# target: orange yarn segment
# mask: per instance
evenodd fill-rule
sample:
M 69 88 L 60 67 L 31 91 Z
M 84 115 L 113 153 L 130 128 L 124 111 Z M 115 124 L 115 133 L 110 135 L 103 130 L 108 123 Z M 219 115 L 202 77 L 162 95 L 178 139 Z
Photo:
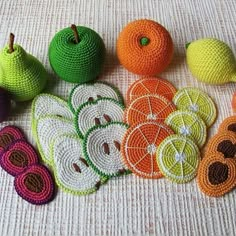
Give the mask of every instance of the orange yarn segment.
M 168 31 L 161 25 L 154 21 L 150 20 L 143 19 L 141 20 L 137 20 L 130 23 L 123 29 L 118 38 L 117 45 L 117 54 L 120 62 L 125 68 L 131 72 L 141 75 L 155 75 L 162 72 L 168 66 L 172 59 L 174 50 L 172 39 Z M 143 39 L 145 39 L 145 43 L 143 43 Z
M 218 133 L 219 133 L 223 132 L 228 131 L 234 132 L 236 135 L 236 116 L 231 116 L 227 118 L 220 124 L 218 131 Z

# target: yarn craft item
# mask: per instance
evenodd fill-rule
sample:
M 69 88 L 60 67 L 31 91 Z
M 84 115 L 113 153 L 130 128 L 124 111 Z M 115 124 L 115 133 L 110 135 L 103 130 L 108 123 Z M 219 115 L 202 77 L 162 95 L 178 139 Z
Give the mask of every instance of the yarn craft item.
M 163 140 L 173 133 L 173 132 L 167 125 L 159 123 L 152 121 L 147 121 L 149 122 L 139 123 L 132 126 L 126 132 L 121 144 L 122 156 L 123 161 L 128 168 L 136 175 L 145 178 L 155 179 L 163 177 L 160 171 L 156 161 L 156 150 L 157 148 Z
M 124 122 L 128 123 L 128 124 L 132 125 L 138 122 L 153 121 L 162 122 L 166 119 L 169 114 L 176 110 L 176 108 L 174 104 L 162 96 L 154 94 L 151 95 L 149 94 L 140 97 L 131 102 L 127 108 L 125 109 L 124 116 Z
M 223 122 L 219 125 L 218 132 L 218 133 L 233 132 L 236 134 L 236 116 L 231 116 L 223 120 Z
M 78 136 L 72 135 L 63 135 L 56 138 L 52 146 L 52 152 L 53 168 L 56 181 L 57 185 L 64 191 L 72 194 L 79 195 L 89 194 L 94 192 L 99 189 L 100 185 L 105 182 L 106 178 L 102 177 L 96 173 L 94 171 L 88 164 L 83 156 L 82 149 L 82 140 L 79 139 Z
M 122 122 L 123 118 L 123 114 L 124 106 L 116 101 L 116 100 L 109 98 L 102 98 L 92 102 L 87 102 L 80 106 L 77 111 L 75 115 L 75 124 L 77 132 L 81 139 L 82 138 L 83 138 L 89 129 L 96 125 L 100 125 L 108 123 L 114 121 Z
M 173 182 L 178 183 L 186 183 L 192 180 L 196 176 L 199 162 L 200 160 L 200 153 L 198 148 L 196 144 L 190 139 L 184 136 L 178 135 L 172 135 L 163 140 L 163 141 L 157 148 L 156 156 L 157 162 L 161 172 L 165 177 Z
M 201 118 L 196 114 L 192 112 L 188 111 L 183 111 L 179 110 L 173 112 L 166 118 L 165 123 L 169 126 L 170 126 L 173 131 L 177 134 L 179 134 L 191 139 L 199 146 L 197 147 L 201 147 L 205 144 L 207 135 L 207 129 L 205 124 Z
M 69 105 L 72 112 L 76 112 L 79 107 L 84 103 L 89 101 L 93 101 L 98 99 L 102 97 L 107 98 L 112 98 L 116 100 L 121 103 L 123 103 L 123 99 L 121 94 L 120 94 L 119 90 L 111 85 L 104 82 L 97 82 L 93 83 L 90 83 L 80 84 L 74 87 L 71 92 L 69 98 Z
M 15 176 L 21 173 L 22 172 L 30 165 L 39 163 L 39 159 L 37 154 L 34 148 L 27 141 L 23 140 L 16 140 L 0 155 L 0 164 L 3 169 L 8 173 L 13 176 Z
M 37 95 L 43 90 L 49 77 L 43 65 L 34 57 L 26 52 L 20 45 L 14 44 L 14 36 L 12 33 L 10 36 L 10 44 L 4 47 L 0 53 L 0 86 L 7 90 L 15 101 L 25 101 L 33 99 Z
M 199 115 L 205 123 L 207 127 L 210 127 L 214 122 L 216 118 L 217 114 L 215 105 L 211 98 L 205 93 L 202 91 L 196 88 L 183 88 L 178 91 L 175 95 L 173 99 L 173 101 L 176 106 L 178 110 L 186 110 L 191 111 Z
M 225 43 L 217 39 L 211 38 L 206 38 L 204 39 L 197 40 L 186 45 L 187 46 L 187 50 L 186 54 L 188 67 L 193 75 L 199 80 L 206 83 L 211 84 L 222 84 L 230 82 L 236 82 L 236 61 L 232 51 L 229 46 Z
M 236 114 L 236 93 L 235 91 L 232 97 L 231 106 L 234 114 L 235 112 Z
M 130 23 L 125 27 L 119 35 L 117 42 L 117 55 L 120 62 L 127 70 L 136 74 L 145 75 L 155 75 L 162 72 L 170 63 L 172 59 L 174 50 L 174 46 L 171 37 L 169 33 L 163 26 L 158 23 L 154 21 L 145 19 L 140 19 L 142 20 L 137 20 Z
M 105 177 L 109 177 L 118 176 L 129 172 L 122 162 L 120 149 L 121 147 L 121 142 L 124 135 L 127 129 L 127 125 L 123 123 L 119 122 L 112 122 L 105 125 L 95 126 L 89 130 L 85 136 L 83 143 L 83 152 L 84 156 L 88 163 L 94 170 L 98 174 Z
M 9 93 L 4 89 L 0 87 L 0 109 L 1 107 L 0 112 L 0 123 L 4 121 L 5 121 L 8 116 L 10 112 L 11 102 Z
M 172 101 L 173 97 L 176 92 L 176 88 L 168 81 L 167 80 L 155 77 L 144 77 L 137 80 L 133 83 L 132 83 L 127 92 L 126 101 L 127 99 L 127 104 L 128 104 L 137 98 L 144 95 L 151 94 L 156 94 L 160 95 L 164 97 L 170 101 Z
M 101 37 L 93 30 L 89 28 L 82 26 L 78 26 L 72 25 L 71 27 L 63 29 L 56 34 L 53 38 L 50 44 L 49 49 L 49 60 L 52 68 L 57 75 L 62 79 L 68 82 L 77 83 L 82 83 L 90 81 L 95 79 L 101 72 L 105 59 L 105 46 L 103 41 Z
M 35 164 L 30 166 L 26 169 L 26 170 L 15 177 L 14 184 L 16 192 L 25 200 L 32 204 L 39 205 L 45 204 L 49 202 L 54 198 L 54 194 L 55 188 L 53 179 L 50 172 L 49 171 L 45 166 L 39 164 Z

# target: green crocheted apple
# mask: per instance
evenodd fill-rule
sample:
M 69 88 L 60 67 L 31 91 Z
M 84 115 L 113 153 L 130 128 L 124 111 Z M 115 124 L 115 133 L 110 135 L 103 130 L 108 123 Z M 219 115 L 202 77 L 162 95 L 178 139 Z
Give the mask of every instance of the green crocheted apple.
M 50 44 L 49 49 L 49 59 L 51 66 L 56 74 L 62 79 L 68 82 L 77 83 L 82 83 L 90 81 L 95 80 L 101 72 L 104 63 L 105 57 L 105 47 L 104 43 L 102 39 L 96 32 L 89 28 L 81 26 L 72 25 L 72 26 L 64 29 L 60 31 L 55 35 Z
M 10 41 L 9 45 L 5 46 L 0 53 L 0 86 L 7 90 L 12 96 L 13 100 L 18 101 L 25 101 L 33 99 L 37 95 L 42 91 L 46 84 L 47 79 L 48 75 L 43 65 L 33 56 L 27 53 L 20 45 L 14 44 L 14 36 L 12 33 L 10 36 Z

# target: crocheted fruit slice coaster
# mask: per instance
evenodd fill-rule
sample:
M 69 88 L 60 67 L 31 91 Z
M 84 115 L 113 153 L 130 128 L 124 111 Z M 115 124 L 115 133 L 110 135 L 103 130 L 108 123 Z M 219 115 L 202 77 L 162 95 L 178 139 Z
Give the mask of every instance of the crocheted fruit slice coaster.
M 168 81 L 167 80 L 155 77 L 145 77 L 135 81 L 129 88 L 127 92 L 127 96 L 126 96 L 128 105 L 131 101 L 132 101 L 141 96 L 148 94 L 156 94 L 161 95 L 170 101 L 172 100 L 174 95 L 176 92 L 176 88 Z
M 49 117 L 44 117 L 39 119 L 36 123 L 34 128 L 36 135 L 36 142 L 40 153 L 42 158 L 47 164 L 51 164 L 50 149 L 51 144 L 55 139 L 57 137 L 63 134 L 76 134 L 76 129 L 75 131 L 74 125 L 72 121 L 67 119 L 55 116 L 47 116 Z
M 207 126 L 210 127 L 214 122 L 216 118 L 217 114 L 215 105 L 211 98 L 205 93 L 202 91 L 196 88 L 183 88 L 178 91 L 175 95 L 173 99 L 174 104 L 175 104 L 178 110 L 188 110 L 193 112 L 200 116 Z
M 25 171 L 15 177 L 14 184 L 17 193 L 25 200 L 33 204 L 40 205 L 45 204 L 52 200 L 54 196 L 54 188 L 55 190 L 53 179 L 49 171 L 45 166 L 37 164 L 36 164 L 29 166 Z
M 231 116 L 227 118 L 220 124 L 220 125 L 218 129 L 218 133 L 220 133 L 228 131 L 234 132 L 236 135 L 236 116 Z
M 21 139 L 25 139 L 23 132 L 18 128 L 18 127 L 9 125 L 10 126 L 6 126 L 0 130 L 0 153 L 8 146 L 13 142 L 16 140 Z
M 114 121 L 120 121 L 120 123 L 123 119 L 123 114 L 124 106 L 120 104 L 120 103 L 113 99 L 107 98 L 102 98 L 92 102 L 87 102 L 80 106 L 76 113 L 75 118 L 75 123 L 76 129 L 80 137 L 83 138 L 87 131 L 94 126 L 97 125 L 105 124 Z
M 77 86 L 73 88 L 70 94 L 69 99 L 69 105 L 71 109 L 72 112 L 74 112 L 84 103 L 88 101 L 93 101 L 101 97 L 112 98 L 122 103 L 123 103 L 123 99 L 122 96 L 118 90 L 118 89 L 104 82 L 96 82 L 94 83 L 89 83 L 77 85 Z
M 106 178 L 102 177 L 96 173 L 94 171 L 89 165 L 83 156 L 82 151 L 82 140 L 79 139 L 77 135 L 63 135 L 56 138 L 52 146 L 52 151 L 53 167 L 57 185 L 64 191 L 72 194 L 79 195 L 88 194 L 94 192 L 99 188 L 101 184 L 105 182 Z
M 123 165 L 121 157 L 120 147 L 122 139 L 127 129 L 127 125 L 123 123 L 119 122 L 112 122 L 105 125 L 97 126 L 91 128 L 85 136 L 83 144 L 83 152 L 86 159 L 89 165 L 99 174 L 106 177 L 118 176 L 122 174 L 128 173 L 127 168 Z
M 0 156 L 0 164 L 3 169 L 8 173 L 14 176 L 15 176 L 23 171 L 30 165 L 35 164 L 39 162 L 38 156 L 35 150 L 29 143 L 24 140 L 17 140 L 9 146 L 8 147 Z
M 200 160 L 200 153 L 198 148 L 196 144 L 190 139 L 180 135 L 171 135 L 164 140 L 159 146 L 156 153 L 157 161 L 159 167 L 162 174 L 169 179 L 174 182 L 179 183 L 185 183 L 190 181 L 196 176 L 197 172 L 198 165 Z
M 128 124 L 132 125 L 139 122 L 152 121 L 162 122 L 166 119 L 169 114 L 176 110 L 176 108 L 174 104 L 162 96 L 156 95 L 145 95 L 136 99 L 132 102 L 130 104 L 125 110 L 124 115 L 124 122 L 128 123 Z
M 215 197 L 219 197 L 222 196 L 234 188 L 236 184 L 236 163 L 235 159 L 228 158 L 226 159 L 219 154 L 212 154 L 207 157 L 203 159 L 200 163 L 197 177 L 197 181 L 199 189 L 204 193 L 209 196 Z
M 153 179 L 160 178 L 163 176 L 160 172 L 159 168 L 156 162 L 156 150 L 159 144 L 167 137 L 174 133 L 167 125 L 158 123 L 153 121 L 147 121 L 149 122 L 135 124 L 128 129 L 123 139 L 121 147 L 122 149 L 122 153 L 123 161 L 132 172 L 137 175 L 145 178 L 149 178 Z
M 165 121 L 166 124 L 170 126 L 175 133 L 182 135 L 191 139 L 200 147 L 202 147 L 205 143 L 207 135 L 207 129 L 205 124 L 201 118 L 196 114 L 192 112 L 188 111 L 183 111 L 179 110 L 170 114 Z

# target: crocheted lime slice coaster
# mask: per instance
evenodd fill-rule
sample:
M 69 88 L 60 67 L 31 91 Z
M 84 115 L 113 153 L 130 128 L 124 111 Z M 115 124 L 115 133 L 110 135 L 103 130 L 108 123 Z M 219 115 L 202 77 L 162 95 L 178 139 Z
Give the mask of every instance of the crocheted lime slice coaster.
M 193 179 L 196 175 L 198 166 L 200 159 L 200 153 L 196 144 L 190 139 L 183 136 L 177 135 L 171 135 L 164 140 L 159 146 L 156 153 L 158 165 L 163 175 L 172 181 L 178 183 L 184 183 L 188 182 Z
M 83 144 L 83 152 L 86 159 L 89 165 L 99 174 L 106 177 L 119 176 L 119 175 L 127 173 L 127 168 L 123 164 L 121 159 L 120 146 L 123 137 L 127 129 L 127 125 L 123 123 L 119 122 L 112 122 L 105 125 L 96 126 L 90 129 L 85 136 Z
M 107 98 L 102 98 L 92 102 L 87 102 L 80 106 L 75 115 L 75 121 L 76 129 L 80 137 L 83 138 L 87 131 L 94 126 L 97 125 L 105 124 L 114 121 L 120 121 L 120 123 L 123 119 L 123 114 L 124 106 L 120 104 L 120 103 L 113 99 Z
M 170 101 L 171 101 L 173 97 L 176 92 L 176 88 L 168 81 L 167 80 L 155 77 L 145 77 L 135 81 L 129 88 L 127 92 L 127 102 L 128 104 L 132 101 L 141 96 L 148 94 L 156 94 L 161 95 Z
M 82 140 L 79 139 L 77 135 L 63 135 L 56 138 L 52 146 L 52 150 L 51 154 L 52 156 L 54 173 L 57 185 L 64 191 L 72 194 L 79 195 L 88 194 L 94 192 L 99 188 L 101 184 L 105 182 L 106 178 L 102 177 L 96 173 L 94 171 L 88 164 L 84 158 L 82 152 Z
M 178 91 L 175 95 L 173 99 L 174 104 L 176 105 L 177 109 L 182 110 L 188 110 L 193 112 L 200 116 L 207 126 L 210 127 L 214 122 L 216 118 L 217 114 L 216 108 L 214 103 L 210 97 L 207 94 L 200 90 L 196 88 L 183 88 Z
M 123 99 L 122 96 L 118 90 L 118 89 L 106 83 L 102 82 L 97 82 L 93 83 L 89 83 L 78 85 L 72 89 L 72 90 L 69 97 L 69 105 L 71 109 L 72 112 L 74 112 L 84 103 L 88 101 L 93 101 L 101 97 L 112 98 L 120 102 L 121 103 L 123 103 Z
M 185 136 L 192 139 L 199 147 L 202 147 L 205 143 L 207 135 L 207 131 L 206 126 L 202 119 L 196 114 L 192 112 L 188 111 L 183 111 L 179 110 L 170 114 L 165 121 L 166 124 L 170 126 L 175 133 Z
M 63 118 L 56 116 L 46 116 L 48 117 L 43 117 L 38 120 L 35 124 L 34 128 L 36 136 L 36 141 L 38 148 L 43 160 L 48 164 L 51 164 L 50 151 L 50 147 L 55 138 L 63 134 L 76 134 L 76 131 L 74 127 L 73 121 Z
M 234 132 L 236 135 L 236 116 L 231 116 L 227 118 L 220 124 L 220 125 L 218 129 L 218 133 L 224 132 L 227 131 Z

